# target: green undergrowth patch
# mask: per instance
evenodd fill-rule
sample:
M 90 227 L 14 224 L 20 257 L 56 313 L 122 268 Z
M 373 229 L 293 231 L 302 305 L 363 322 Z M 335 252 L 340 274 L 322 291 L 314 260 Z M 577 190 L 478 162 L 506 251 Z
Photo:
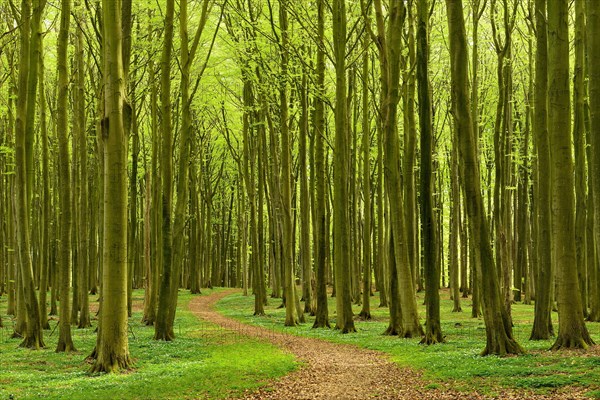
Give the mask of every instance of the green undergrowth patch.
M 374 320 L 368 321 L 355 320 L 356 333 L 342 335 L 334 329 L 311 329 L 314 318 L 307 315 L 307 322 L 295 327 L 284 327 L 285 309 L 279 307 L 282 300 L 270 298 L 263 317 L 252 316 L 253 297 L 234 294 L 221 300 L 217 305 L 219 312 L 244 322 L 264 327 L 271 330 L 288 332 L 292 334 L 354 345 L 387 353 L 394 362 L 423 371 L 424 378 L 432 382 L 427 387 L 435 388 L 438 382 L 449 384 L 455 389 L 470 392 L 476 390 L 484 394 L 494 394 L 500 389 L 527 390 L 542 394 L 549 393 L 572 386 L 586 387 L 589 395 L 597 396 L 600 392 L 600 358 L 581 352 L 552 352 L 548 351 L 554 341 L 529 341 L 533 316 L 533 305 L 514 304 L 513 309 L 514 333 L 517 340 L 528 351 L 525 355 L 514 357 L 479 356 L 485 345 L 485 332 L 483 318 L 471 319 L 471 301 L 462 299 L 463 312 L 453 314 L 448 292 L 444 290 L 441 294 L 442 329 L 447 343 L 430 346 L 419 345 L 419 339 L 403 339 L 381 335 L 387 326 L 389 313 L 388 308 L 378 308 L 379 297 L 371 297 L 371 312 Z M 600 343 L 600 323 L 587 323 L 595 342 Z M 335 327 L 335 299 L 329 298 L 330 324 Z M 422 294 L 419 294 L 418 302 L 420 314 L 424 323 L 425 312 Z M 360 306 L 353 306 L 355 316 L 361 311 Z M 554 325 L 557 330 L 557 313 L 553 313 Z
M 90 365 L 85 360 L 95 345 L 96 335 L 94 331 L 97 320 L 92 321 L 94 327 L 89 329 L 73 329 L 73 339 L 78 352 L 69 354 L 58 354 L 54 352 L 58 338 L 58 330 L 45 332 L 46 350 L 35 351 L 19 348 L 20 339 L 9 339 L 12 332 L 12 323 L 6 313 L 6 297 L 0 297 L 0 311 L 5 327 L 0 329 L 0 400 L 41 398 L 48 399 L 105 399 L 116 398 L 139 399 L 170 399 L 227 398 L 258 387 L 293 370 L 297 366 L 292 356 L 265 342 L 252 339 L 226 331 L 212 324 L 198 320 L 188 309 L 188 303 L 194 297 L 181 290 L 175 324 L 176 341 L 166 343 L 153 340 L 154 327 L 146 327 L 140 323 L 142 311 L 135 312 L 130 320 L 129 349 L 135 363 L 133 370 L 119 374 L 88 375 Z M 133 300 L 139 303 L 143 300 L 143 291 L 135 291 Z M 54 329 L 58 321 L 50 320 L 50 326 Z M 210 294 L 211 290 L 203 290 L 203 295 Z M 92 296 L 89 301 L 96 301 L 98 296 Z

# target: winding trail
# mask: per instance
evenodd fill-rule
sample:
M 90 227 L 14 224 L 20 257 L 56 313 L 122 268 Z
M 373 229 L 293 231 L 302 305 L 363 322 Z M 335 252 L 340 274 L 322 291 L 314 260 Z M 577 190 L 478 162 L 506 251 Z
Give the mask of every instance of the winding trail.
M 283 399 L 287 400 L 330 399 L 342 400 L 361 399 L 479 399 L 486 398 L 477 393 L 456 392 L 447 385 L 436 383 L 435 389 L 425 387 L 430 383 L 423 379 L 420 373 L 409 368 L 402 368 L 390 361 L 384 353 L 365 349 L 350 345 L 333 343 L 322 340 L 296 336 L 273 331 L 260 327 L 244 324 L 239 321 L 226 317 L 215 311 L 214 305 L 221 299 L 237 291 L 227 290 L 193 298 L 189 305 L 190 309 L 197 317 L 251 337 L 262 338 L 295 355 L 302 364 L 299 369 L 275 381 L 255 392 L 243 394 L 243 399 Z M 496 398 L 501 399 L 548 399 L 552 398 L 569 399 L 580 399 L 581 393 L 564 393 L 551 396 L 542 396 L 524 392 L 501 391 Z

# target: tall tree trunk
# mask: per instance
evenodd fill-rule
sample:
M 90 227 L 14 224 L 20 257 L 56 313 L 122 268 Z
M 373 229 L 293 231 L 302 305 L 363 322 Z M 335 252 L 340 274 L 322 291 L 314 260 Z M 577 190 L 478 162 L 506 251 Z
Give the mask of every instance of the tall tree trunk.
M 569 87 L 568 0 L 554 0 L 548 2 L 548 61 L 549 69 L 548 80 L 549 84 L 548 91 L 549 117 L 548 121 L 550 141 L 550 166 L 552 202 L 552 223 L 553 263 L 556 269 L 557 295 L 559 318 L 559 332 L 552 349 L 571 348 L 584 348 L 594 343 L 590 337 L 584 322 L 581 302 L 580 287 L 577 277 L 577 269 L 573 268 L 577 261 L 575 239 L 575 207 L 574 184 L 572 172 L 574 168 L 570 135 L 571 129 Z
M 440 300 L 439 295 L 440 261 L 433 197 L 434 185 L 432 178 L 433 160 L 433 143 L 432 104 L 430 92 L 429 69 L 429 5 L 427 0 L 419 0 L 417 4 L 418 21 L 417 30 L 417 72 L 420 132 L 420 152 L 421 156 L 420 177 L 420 187 L 423 257 L 426 290 L 425 297 L 427 317 L 425 337 L 420 342 L 424 344 L 432 344 L 444 342 L 440 319 Z
M 73 155 L 79 158 L 80 189 L 78 201 L 78 205 L 79 217 L 77 222 L 78 244 L 78 254 L 79 260 L 77 268 L 79 268 L 80 310 L 78 328 L 86 328 L 91 326 L 89 308 L 89 294 L 88 296 L 90 271 L 89 258 L 89 247 L 88 217 L 89 213 L 88 204 L 88 177 L 87 138 L 85 122 L 85 75 L 83 55 L 83 35 L 82 28 L 78 26 L 76 37 L 76 60 L 77 66 L 75 106 L 76 132 L 78 136 L 79 147 L 77 155 Z
M 126 106 L 122 48 L 121 0 L 103 0 L 102 5 L 103 10 L 104 68 L 105 117 L 102 121 L 102 136 L 104 144 L 105 163 L 104 184 L 104 244 L 102 280 L 103 284 L 100 320 L 96 352 L 97 356 L 91 372 L 116 372 L 130 367 L 132 363 L 129 353 L 128 342 L 127 297 L 127 140 L 124 125 L 124 115 Z
M 423 332 L 422 328 L 419 323 L 414 286 L 408 258 L 408 250 L 406 246 L 406 236 L 400 172 L 399 143 L 397 128 L 397 118 L 399 94 L 400 60 L 402 27 L 405 19 L 405 10 L 403 1 L 393 1 L 389 11 L 387 32 L 385 27 L 382 4 L 380 0 L 375 0 L 374 4 L 377 24 L 377 42 L 379 47 L 382 76 L 382 103 L 384 146 L 384 170 L 386 190 L 389 201 L 391 229 L 390 234 L 390 252 L 389 265 L 390 287 L 390 325 L 387 330 L 387 334 L 409 337 L 420 336 Z
M 352 309 L 350 279 L 351 256 L 350 241 L 350 224 L 348 210 L 349 149 L 349 140 L 347 118 L 345 57 L 346 59 L 346 5 L 345 0 L 333 0 L 333 32 L 336 78 L 335 135 L 334 166 L 334 194 L 333 213 L 334 227 L 333 231 L 334 239 L 334 263 L 336 294 L 336 305 L 337 315 L 336 328 L 343 333 L 355 332 Z
M 551 308 L 552 300 L 550 295 L 552 278 L 551 231 L 551 210 L 550 173 L 550 143 L 548 131 L 548 99 L 547 95 L 548 79 L 548 59 L 546 9 L 546 0 L 535 0 L 536 41 L 537 45 L 535 68 L 535 104 L 534 127 L 535 145 L 537 152 L 537 170 L 536 183 L 538 196 L 536 200 L 537 218 L 537 251 L 538 269 L 535 280 L 536 290 L 534 321 L 530 340 L 546 340 L 553 336 L 553 330 L 551 318 Z
M 587 208 L 593 215 L 593 220 L 588 221 L 592 228 L 593 243 L 597 254 L 588 258 L 591 262 L 588 267 L 594 279 L 590 280 L 592 299 L 592 307 L 589 319 L 593 321 L 600 321 L 600 266 L 597 261 L 600 254 L 600 66 L 593 55 L 600 51 L 600 3 L 593 0 L 588 0 L 586 4 L 587 8 L 587 38 L 589 85 L 590 128 L 589 132 L 590 142 L 588 162 L 590 185 L 588 189 L 592 207 Z
M 316 313 L 313 328 L 319 328 L 330 327 L 328 314 L 327 291 L 327 272 L 326 267 L 328 250 L 327 246 L 326 199 L 326 176 L 324 146 L 326 132 L 325 127 L 324 103 L 323 101 L 325 74 L 324 31 L 324 23 L 325 17 L 324 12 L 325 0 L 317 0 L 318 17 L 317 28 L 318 40 L 316 70 L 316 87 L 317 93 L 314 100 L 314 129 L 313 134 L 315 138 L 315 173 L 316 201 L 315 205 L 316 223 L 313 234 L 316 238 L 316 255 L 315 260 L 316 266 Z
M 19 69 L 18 82 L 19 89 L 17 99 L 17 108 L 15 126 L 15 203 L 16 220 L 17 246 L 18 260 L 22 285 L 23 302 L 27 317 L 27 324 L 23 341 L 20 346 L 35 349 L 41 349 L 44 345 L 39 305 L 35 290 L 35 286 L 30 247 L 28 187 L 27 166 L 27 109 L 29 101 L 35 101 L 35 96 L 30 99 L 28 95 L 28 73 L 30 62 L 30 53 L 31 0 L 23 0 L 21 7 L 21 22 L 20 26 L 21 34 L 20 65 Z
M 580 283 L 580 293 L 584 317 L 588 316 L 587 302 L 588 298 L 587 293 L 588 276 L 587 271 L 586 254 L 586 166 L 584 114 L 585 106 L 585 87 L 584 83 L 585 45 L 584 39 L 585 31 L 585 0 L 576 0 L 575 5 L 575 58 L 573 104 L 574 102 L 574 118 L 573 135 L 575 166 L 575 230 L 576 258 L 578 273 L 578 279 Z
M 170 87 L 171 89 L 170 66 L 173 44 L 174 0 L 167 0 L 165 19 L 164 41 L 161 58 L 161 91 L 162 133 L 162 152 L 161 157 L 162 179 L 162 233 L 162 279 L 159 290 L 157 316 L 155 323 L 155 332 L 154 339 L 170 341 L 174 339 L 174 333 L 170 318 L 171 296 L 171 286 L 174 280 L 174 273 L 172 263 L 172 255 L 173 237 L 171 215 L 172 211 L 173 159 L 173 137 L 171 119 Z
M 47 294 L 50 271 L 50 243 L 51 207 L 52 201 L 50 189 L 49 147 L 46 114 L 45 79 L 43 56 L 43 43 L 40 37 L 40 62 L 39 85 L 40 125 L 42 148 L 42 175 L 43 195 L 42 218 L 42 236 L 41 255 L 40 278 L 40 316 L 43 329 L 51 329 L 48 322 L 47 301 Z
M 309 125 L 308 92 L 308 81 L 307 72 L 303 69 L 300 92 L 301 114 L 301 118 L 299 152 L 300 195 L 300 233 L 301 241 L 300 246 L 301 252 L 300 256 L 303 280 L 302 286 L 303 290 L 304 308 L 304 313 L 314 314 L 312 280 L 313 280 L 310 241 L 310 228 L 311 207 L 309 194 L 308 181 L 307 144 Z
M 467 43 L 463 11 L 462 0 L 446 0 L 449 33 L 452 85 L 452 96 L 453 108 L 461 161 L 461 175 L 463 179 L 467 212 L 469 219 L 471 236 L 473 240 L 479 267 L 477 273 L 481 280 L 484 317 L 486 328 L 486 346 L 481 355 L 495 354 L 499 355 L 518 354 L 524 351 L 514 339 L 510 319 L 503 305 L 491 245 L 489 241 L 489 228 L 485 213 L 481 189 L 479 165 L 468 92 L 468 74 Z
M 459 177 L 458 152 L 458 145 L 456 135 L 452 134 L 453 143 L 450 158 L 450 165 L 451 205 L 449 249 L 449 265 L 450 277 L 451 295 L 453 302 L 453 308 L 452 312 L 461 312 L 460 295 L 459 268 L 459 250 L 458 241 L 461 231 L 461 203 Z M 468 292 L 466 282 L 462 287 L 464 295 Z M 467 255 L 461 251 L 461 258 L 465 258 Z
M 371 319 L 370 304 L 372 273 L 371 261 L 372 257 L 371 250 L 372 218 L 370 164 L 370 133 L 369 102 L 369 57 L 370 37 L 365 33 L 362 38 L 363 44 L 362 71 L 362 147 L 363 169 L 362 173 L 363 187 L 363 196 L 364 200 L 363 207 L 364 218 L 363 231 L 363 267 L 362 308 L 359 316 L 366 320 Z
M 71 231 L 72 221 L 70 168 L 67 131 L 69 126 L 67 116 L 68 85 L 67 58 L 67 50 L 71 8 L 70 0 L 63 0 L 61 4 L 61 20 L 57 54 L 58 76 L 57 117 L 57 127 L 59 151 L 60 199 L 61 218 L 60 225 L 60 237 L 61 241 L 59 261 L 60 303 L 60 333 L 56 352 L 67 352 L 76 351 L 71 337 L 70 292 L 71 258 Z

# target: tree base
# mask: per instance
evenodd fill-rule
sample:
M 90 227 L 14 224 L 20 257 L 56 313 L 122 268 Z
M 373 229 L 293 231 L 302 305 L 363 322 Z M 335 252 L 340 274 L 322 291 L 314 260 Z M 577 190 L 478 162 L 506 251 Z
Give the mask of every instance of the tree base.
M 78 329 L 82 329 L 91 328 L 92 326 L 90 319 L 88 318 L 89 319 L 80 320 L 78 325 L 77 327 Z
M 154 340 L 165 341 L 170 342 L 168 341 L 172 341 L 176 338 L 172 329 L 166 329 L 162 330 L 162 328 L 159 332 L 159 330 L 155 331 Z
M 72 341 L 65 342 L 61 341 L 60 340 L 55 351 L 57 353 L 66 352 L 64 353 L 76 352 L 77 350 L 72 342 Z
M 154 320 L 156 319 L 144 315 L 141 321 L 141 323 L 145 325 L 146 326 L 153 326 L 154 324 Z
M 22 339 L 23 337 L 24 336 L 20 333 L 16 331 L 13 331 L 12 335 L 9 337 L 12 339 Z
M 365 321 L 373 319 L 372 318 L 370 311 L 362 310 L 361 311 L 358 315 L 358 318 Z
M 402 336 L 402 333 L 400 328 L 390 325 L 383 333 L 384 336 Z
M 419 324 L 417 328 L 408 329 L 404 329 L 402 335 L 399 336 L 402 338 L 409 338 L 422 337 L 424 334 L 423 330 Z
M 40 336 L 34 335 L 35 336 L 25 337 L 23 341 L 23 342 L 20 343 L 19 347 L 35 350 L 39 350 L 45 348 L 45 345 L 42 338 Z
M 593 346 L 595 343 L 586 331 L 581 335 L 574 335 L 570 334 L 560 335 L 560 332 L 555 342 L 549 350 L 553 351 L 564 349 L 575 349 L 586 350 L 589 346 Z
M 459 306 L 455 306 L 452 311 L 454 313 L 462 312 L 462 308 Z
M 427 345 L 431 345 L 445 343 L 446 341 L 441 332 L 439 331 L 435 331 L 437 332 L 427 332 L 420 342 L 420 344 Z
M 294 327 L 299 325 L 299 321 L 295 319 L 292 321 L 285 320 L 284 326 L 289 327 Z
M 324 328 L 331 328 L 330 324 L 328 320 L 322 320 L 318 318 L 316 318 L 314 323 L 312 327 L 313 329 Z
M 502 357 L 510 355 L 517 355 L 524 354 L 525 350 L 513 339 L 508 339 L 501 342 L 497 342 L 490 347 L 490 344 L 486 345 L 485 349 L 479 354 L 482 356 L 494 355 Z
M 104 360 L 96 359 L 95 362 L 90 370 L 90 374 L 103 373 L 115 373 L 117 372 L 131 370 L 133 364 L 129 356 L 130 355 L 118 356 L 114 356 L 114 355 Z
M 588 316 L 587 315 L 586 321 L 591 322 L 600 322 L 600 311 L 597 311 L 592 309 Z
M 356 331 L 356 329 L 353 324 L 352 326 L 348 327 L 340 327 L 336 326 L 335 329 L 340 331 L 339 332 L 342 334 L 355 333 Z

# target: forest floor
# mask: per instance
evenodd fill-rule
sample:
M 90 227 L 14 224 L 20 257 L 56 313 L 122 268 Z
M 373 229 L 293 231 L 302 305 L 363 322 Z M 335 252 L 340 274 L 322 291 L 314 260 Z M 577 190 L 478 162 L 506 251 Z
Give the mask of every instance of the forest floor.
M 300 336 L 258 326 L 243 323 L 238 319 L 225 316 L 214 309 L 218 301 L 236 292 L 234 289 L 195 298 L 189 304 L 191 311 L 200 318 L 242 335 L 259 338 L 266 340 L 291 353 L 302 363 L 300 368 L 256 391 L 246 393 L 244 399 L 366 399 L 370 398 L 385 399 L 478 399 L 487 398 L 510 399 L 580 399 L 589 398 L 584 389 L 577 387 L 562 388 L 554 393 L 540 394 L 527 389 L 519 390 L 499 387 L 492 396 L 474 391 L 467 392 L 455 390 L 451 381 L 439 382 L 426 379 L 418 370 L 402 366 L 390 360 L 389 354 L 378 351 L 366 349 L 350 344 L 335 343 L 325 340 Z

